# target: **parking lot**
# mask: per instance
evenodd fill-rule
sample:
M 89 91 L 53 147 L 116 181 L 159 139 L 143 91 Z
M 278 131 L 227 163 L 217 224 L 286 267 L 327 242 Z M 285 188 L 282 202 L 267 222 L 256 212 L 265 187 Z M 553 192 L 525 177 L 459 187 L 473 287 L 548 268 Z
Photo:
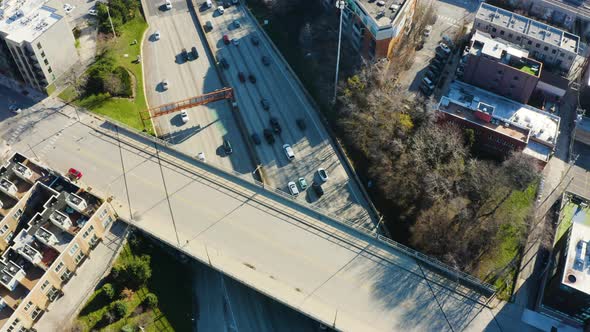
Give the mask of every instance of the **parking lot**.
M 171 10 L 164 10 L 162 1 L 149 0 L 143 4 L 149 26 L 142 48 L 146 96 L 150 107 L 176 102 L 216 90 L 223 87 L 215 70 L 215 64 L 206 51 L 206 44 L 196 28 L 196 18 L 189 9 L 186 1 L 173 1 Z M 255 168 L 250 158 L 227 101 L 219 101 L 205 105 L 198 106 L 187 110 L 188 120 L 184 122 L 179 111 L 177 112 L 152 119 L 157 134 L 172 143 L 180 150 L 194 156 L 203 153 L 206 161 L 249 176 Z M 197 49 L 198 57 L 190 56 L 189 60 L 183 59 L 182 49 L 186 49 L 188 54 L 193 46 Z M 223 140 L 228 140 L 232 146 L 231 154 L 223 148 Z M 169 84 L 166 91 L 163 86 L 163 80 Z M 159 32 L 159 39 L 154 35 Z
M 329 179 L 323 186 L 325 194 L 320 197 L 312 190 L 304 190 L 297 199 L 306 201 L 315 205 L 340 214 L 344 217 L 370 226 L 372 222 L 365 208 L 366 203 L 356 183 L 350 179 L 326 132 L 315 110 L 280 56 L 263 34 L 258 31 L 258 26 L 240 5 L 233 5 L 225 8 L 222 15 L 218 9 L 214 1 L 211 8 L 199 3 L 200 24 L 205 25 L 210 21 L 212 28 L 207 34 L 217 60 L 223 59 L 227 64 L 226 69 L 222 64 L 224 77 L 234 89 L 237 103 L 258 156 L 264 166 L 267 183 L 274 188 L 289 192 L 287 184 L 303 177 L 310 187 L 313 182 L 322 183 L 317 171 L 320 167 L 326 169 Z M 294 151 L 294 160 L 289 160 L 283 146 L 288 143 Z M 265 139 L 264 129 L 273 131 L 271 143 Z M 271 126 L 271 119 L 276 119 L 280 130 Z

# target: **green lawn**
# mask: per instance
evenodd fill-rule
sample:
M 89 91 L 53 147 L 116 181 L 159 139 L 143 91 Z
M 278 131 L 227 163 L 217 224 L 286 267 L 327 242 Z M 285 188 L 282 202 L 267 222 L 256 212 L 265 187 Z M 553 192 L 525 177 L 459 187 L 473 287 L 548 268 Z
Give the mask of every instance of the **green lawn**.
M 580 207 L 576 204 L 570 201 L 565 204 L 563 208 L 562 216 L 559 224 L 556 231 L 554 242 L 554 244 L 558 242 L 561 237 L 568 231 L 573 222 L 574 215 Z M 586 215 L 585 223 L 590 225 L 590 215 L 589 208 L 585 208 L 586 211 L 582 210 Z
M 538 73 L 534 72 L 530 66 L 526 66 L 526 65 L 522 67 L 521 66 L 520 70 L 531 75 L 532 75 L 536 76 L 537 74 Z
M 142 41 L 144 32 L 148 26 L 142 15 L 138 13 L 135 18 L 122 26 L 121 31 L 121 35 L 115 39 L 111 39 L 107 41 L 99 41 L 99 48 L 104 47 L 112 54 L 116 62 L 116 66 L 121 66 L 125 68 L 133 75 L 135 84 L 134 89 L 135 99 L 117 98 L 111 98 L 105 95 L 92 95 L 77 99 L 73 88 L 69 87 L 58 96 L 66 101 L 70 101 L 77 105 L 88 109 L 96 113 L 113 119 L 121 122 L 139 130 L 144 129 L 139 112 L 147 109 L 146 101 L 143 88 L 142 64 L 133 62 L 140 53 L 140 41 L 132 46 L 132 40 Z M 148 133 L 153 134 L 153 129 L 150 122 L 146 122 L 146 129 Z
M 113 265 L 124 265 L 132 256 L 147 254 L 151 256 L 152 277 L 146 286 L 139 288 L 130 299 L 123 300 L 128 309 L 128 315 L 110 325 L 98 324 L 107 310 L 111 302 L 118 300 L 120 289 L 116 293 L 115 299 L 109 300 L 103 293 L 101 288 L 95 291 L 78 316 L 77 321 L 84 331 L 98 330 L 105 331 L 120 331 L 125 325 L 135 328 L 139 325 L 143 325 L 146 331 L 192 331 L 191 317 L 192 307 L 192 272 L 190 268 L 178 261 L 160 248 L 156 246 L 148 240 L 142 238 L 142 244 L 135 249 L 127 243 L 122 252 Z M 138 310 L 149 292 L 155 293 L 158 298 L 158 308 L 151 310 Z M 107 282 L 111 281 L 110 277 L 107 277 Z

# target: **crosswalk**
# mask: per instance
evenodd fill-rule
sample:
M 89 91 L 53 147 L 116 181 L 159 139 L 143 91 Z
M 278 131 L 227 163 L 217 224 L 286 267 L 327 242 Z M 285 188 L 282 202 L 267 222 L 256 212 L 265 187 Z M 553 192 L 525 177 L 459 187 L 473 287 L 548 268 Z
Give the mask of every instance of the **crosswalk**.
M 70 118 L 63 128 L 48 139 L 44 141 L 44 145 L 42 146 L 40 150 L 37 150 L 36 155 L 42 160 L 44 160 L 44 156 L 52 150 L 55 146 L 62 135 L 62 131 L 67 128 L 74 124 L 77 120 Z

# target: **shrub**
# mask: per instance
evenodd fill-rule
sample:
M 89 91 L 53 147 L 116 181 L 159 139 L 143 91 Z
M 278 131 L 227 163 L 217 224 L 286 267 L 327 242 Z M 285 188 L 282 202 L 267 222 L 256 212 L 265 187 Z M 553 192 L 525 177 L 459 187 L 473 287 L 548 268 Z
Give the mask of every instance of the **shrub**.
M 128 281 L 137 287 L 145 285 L 151 276 L 152 273 L 150 265 L 150 256 L 146 255 L 142 255 L 141 257 L 134 257 L 131 261 L 126 264 L 126 270 Z
M 156 295 L 152 293 L 148 293 L 146 296 L 145 301 L 146 305 L 150 308 L 153 309 L 157 307 L 158 303 L 158 299 Z
M 120 298 L 123 299 L 129 299 L 133 296 L 134 292 L 134 291 L 126 287 L 121 291 L 120 296 Z
M 116 318 L 114 314 L 110 311 L 107 311 L 103 314 L 102 319 L 105 324 L 103 325 L 108 325 L 113 323 L 114 322 Z
M 119 319 L 120 319 L 126 316 L 128 311 L 127 307 L 124 303 L 120 301 L 117 301 L 112 304 L 112 308 L 111 309 L 114 315 Z
M 114 287 L 109 283 L 107 283 L 102 286 L 102 290 L 107 298 L 111 299 L 114 297 L 115 293 Z

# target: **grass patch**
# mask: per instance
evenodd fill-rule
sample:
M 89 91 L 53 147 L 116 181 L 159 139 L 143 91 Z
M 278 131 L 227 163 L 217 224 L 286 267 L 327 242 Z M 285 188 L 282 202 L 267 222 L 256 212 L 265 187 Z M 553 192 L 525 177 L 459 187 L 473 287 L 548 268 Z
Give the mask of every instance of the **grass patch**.
M 526 220 L 532 208 L 536 193 L 537 183 L 533 183 L 524 191 L 515 191 L 511 193 L 507 200 L 503 202 L 496 212 L 495 217 L 506 220 L 511 220 L 512 222 L 504 224 L 500 229 L 496 237 L 497 241 L 496 246 L 489 250 L 482 257 L 476 272 L 476 276 L 485 281 L 493 284 L 498 290 L 498 299 L 507 300 L 511 295 L 514 287 L 515 275 L 518 268 L 522 239 L 526 231 Z
M 53 84 L 51 84 L 46 87 L 46 91 L 47 95 L 50 95 L 56 91 L 56 87 L 55 84 L 51 83 Z
M 58 95 L 59 98 L 66 102 L 71 102 L 76 99 L 77 95 L 77 94 L 74 87 L 70 85 L 65 89 Z
M 115 67 L 119 66 L 124 68 L 132 75 L 134 98 L 113 98 L 106 94 L 80 96 L 76 96 L 74 89 L 70 87 L 63 91 L 59 97 L 66 101 L 70 101 L 79 106 L 101 115 L 121 122 L 140 131 L 144 129 L 139 112 L 147 109 L 146 100 L 143 89 L 143 84 L 142 67 L 141 63 L 135 63 L 136 58 L 141 52 L 140 43 L 131 44 L 135 40 L 142 40 L 144 32 L 148 27 L 146 22 L 142 15 L 138 12 L 133 19 L 132 19 L 120 27 L 121 34 L 116 39 L 98 40 L 98 49 L 104 49 L 112 56 L 115 61 Z M 155 134 L 150 123 L 146 123 L 146 131 L 150 134 Z
M 151 257 L 150 265 L 152 270 L 152 275 L 148 283 L 135 291 L 131 297 L 121 300 L 127 308 L 127 315 L 111 324 L 107 324 L 102 320 L 112 303 L 120 299 L 119 294 L 124 285 L 116 285 L 116 295 L 112 300 L 107 297 L 101 288 L 97 289 L 92 295 L 76 320 L 76 324 L 84 331 L 98 330 L 119 331 L 125 326 L 129 326 L 137 330 L 138 325 L 144 326 L 145 331 L 188 331 L 192 330 L 191 316 L 192 312 L 192 290 L 191 269 L 179 262 L 167 252 L 139 235 L 139 245 L 131 244 L 126 244 L 121 253 L 115 262 L 113 266 L 124 266 L 135 257 L 147 254 Z M 152 310 L 147 308 L 144 301 L 148 293 L 154 293 L 158 298 L 158 306 Z M 113 278 L 109 275 L 104 282 L 112 282 Z
M 534 76 L 537 76 L 537 73 L 535 71 L 534 72 L 530 66 L 526 66 L 526 65 L 520 68 L 519 69 L 524 72 Z

